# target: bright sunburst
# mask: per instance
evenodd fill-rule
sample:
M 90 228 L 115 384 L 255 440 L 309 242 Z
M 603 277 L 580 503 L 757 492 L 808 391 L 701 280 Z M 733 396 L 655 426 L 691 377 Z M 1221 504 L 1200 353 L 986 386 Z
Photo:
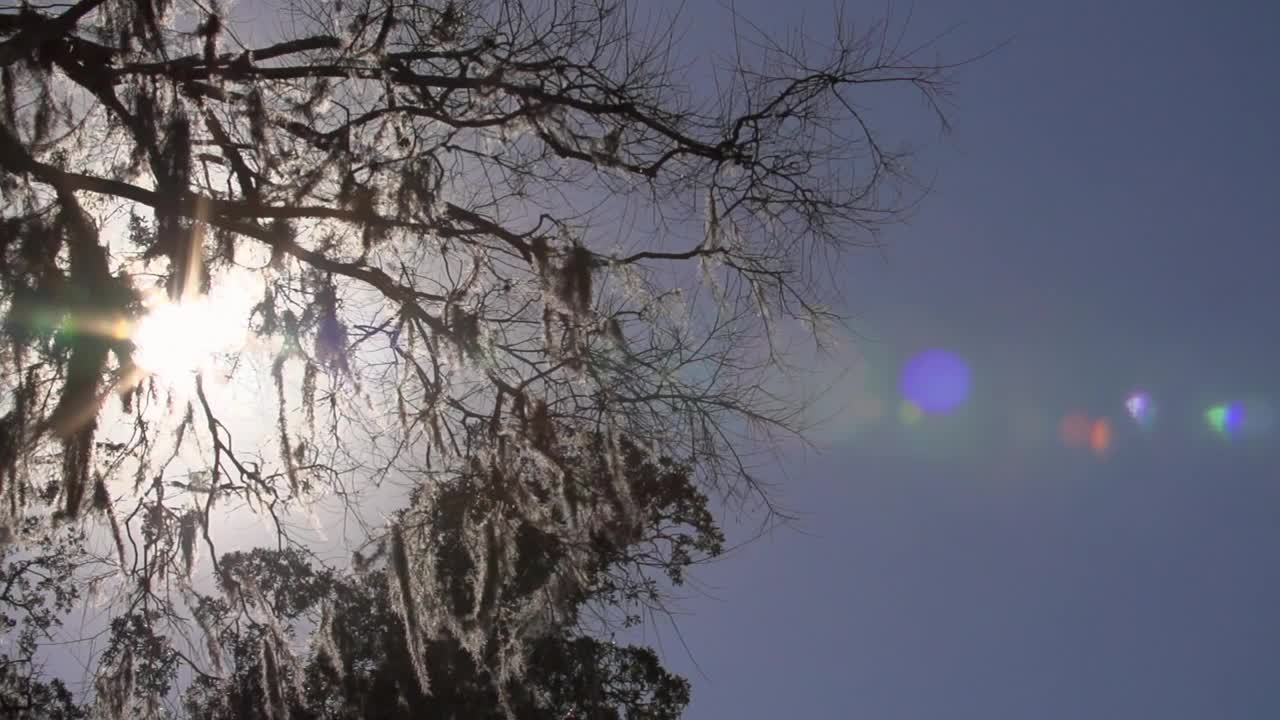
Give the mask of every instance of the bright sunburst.
M 132 338 L 136 346 L 135 362 L 146 372 L 171 380 L 200 369 L 217 353 L 233 351 L 243 346 L 247 335 L 246 316 L 241 304 L 216 296 L 187 299 L 179 303 L 158 301 L 133 329 Z

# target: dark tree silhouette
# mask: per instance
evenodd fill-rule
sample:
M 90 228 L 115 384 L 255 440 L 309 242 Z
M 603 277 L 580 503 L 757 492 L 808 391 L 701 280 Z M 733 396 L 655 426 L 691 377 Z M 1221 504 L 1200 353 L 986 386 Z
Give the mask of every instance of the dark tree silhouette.
M 581 620 L 585 607 L 604 612 L 624 597 L 655 600 L 657 589 L 643 568 L 658 567 L 675 580 L 696 557 L 717 554 L 723 541 L 688 471 L 663 458 L 651 463 L 636 447 L 625 448 L 625 484 L 632 490 L 639 522 L 627 544 L 619 544 L 617 527 L 574 527 L 567 516 L 539 520 L 525 516 L 508 500 L 504 479 L 483 470 L 414 500 L 398 526 L 373 552 L 389 559 L 387 570 L 372 570 L 364 559 L 351 574 L 315 570 L 300 552 L 263 550 L 225 555 L 221 566 L 240 588 L 230 596 L 202 596 L 195 608 L 202 624 L 230 658 L 230 685 L 207 675 L 197 680 L 186 697 L 193 718 L 323 717 L 328 718 L 490 717 L 553 718 L 677 718 L 688 699 L 688 683 L 665 672 L 649 649 L 622 646 L 588 635 Z M 290 655 L 294 622 L 305 618 L 315 625 L 308 653 L 298 660 Z M 502 547 L 495 551 L 468 539 L 479 533 Z M 608 502 L 584 487 L 582 503 Z M 535 484 L 526 489 L 538 495 L 552 488 Z M 418 533 L 430 536 L 426 544 L 412 542 Z M 420 604 L 419 598 L 431 598 L 435 608 Z M 247 597 L 244 580 L 254 584 Z
M 80 587 L 75 578 L 77 565 L 88 560 L 83 547 L 83 535 L 73 528 L 51 532 L 41 528 L 36 520 L 28 519 L 22 529 L 27 542 L 23 552 L 16 551 L 12 546 L 0 547 L 0 623 L 5 629 L 5 644 L 0 651 L 0 716 L 22 720 L 41 718 L 51 720 L 72 720 L 85 715 L 61 679 L 44 679 L 37 651 L 40 642 L 53 636 L 62 623 L 62 618 L 80 598 Z
M 899 87 L 938 111 L 947 71 L 883 22 L 858 33 L 840 17 L 828 43 L 801 36 L 783 46 L 735 17 L 736 56 L 700 85 L 686 80 L 668 25 L 652 25 L 616 0 L 292 1 L 272 23 L 245 22 L 213 2 L 86 0 L 0 7 L 0 392 L 0 531 L 23 558 L 59 528 L 86 528 L 93 562 L 54 569 L 53 604 L 27 609 L 37 629 L 92 575 L 114 612 L 90 691 L 77 700 L 116 717 L 179 710 L 203 717 L 419 715 L 423 707 L 462 717 L 676 717 L 688 693 L 647 651 L 602 641 L 610 624 L 637 622 L 692 563 L 716 555 L 722 542 L 706 498 L 774 509 L 753 472 L 771 438 L 804 430 L 796 402 L 780 386 L 796 324 L 816 340 L 834 315 L 828 271 L 842 250 L 871 243 L 916 200 L 903 155 L 875 132 L 865 104 L 891 101 Z M 37 678 L 28 644 L 22 672 L 5 670 L 4 701 L 56 697 L 69 717 L 79 711 L 62 684 Z M 155 358 L 206 341 L 229 318 L 248 332 L 183 374 Z M 274 532 L 270 548 L 226 550 L 241 538 L 226 529 L 252 511 Z M 342 528 L 350 563 L 298 526 L 309 511 Z

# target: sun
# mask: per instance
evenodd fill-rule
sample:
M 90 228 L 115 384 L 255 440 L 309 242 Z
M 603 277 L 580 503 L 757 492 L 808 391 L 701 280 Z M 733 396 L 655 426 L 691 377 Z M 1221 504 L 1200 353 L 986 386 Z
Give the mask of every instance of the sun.
M 134 360 L 141 369 L 152 375 L 174 381 L 203 368 L 219 353 L 233 352 L 243 347 L 247 336 L 247 313 L 240 303 L 215 295 L 185 299 L 179 303 L 163 299 L 153 302 L 148 311 L 135 325 L 131 334 L 136 350 Z

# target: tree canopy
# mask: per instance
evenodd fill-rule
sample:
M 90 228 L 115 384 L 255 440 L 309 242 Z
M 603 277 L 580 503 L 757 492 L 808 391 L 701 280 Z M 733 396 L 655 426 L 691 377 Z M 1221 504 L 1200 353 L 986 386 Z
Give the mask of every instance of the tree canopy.
M 867 107 L 905 89 L 941 119 L 947 69 L 884 22 L 857 29 L 838 17 L 831 38 L 778 41 L 735 17 L 732 57 L 706 73 L 683 65 L 671 29 L 614 0 L 291 0 L 268 22 L 252 22 L 213 1 L 83 0 L 0 7 L 0 526 L 6 587 L 0 606 L 18 641 L 0 660 L 0 703 L 19 712 L 200 717 L 420 717 L 670 718 L 680 715 L 690 690 L 647 649 L 612 643 L 608 628 L 640 622 L 693 564 L 719 554 L 725 541 L 712 512 L 728 501 L 770 512 L 773 501 L 755 469 L 771 438 L 804 430 L 795 400 L 779 386 L 796 326 L 815 339 L 835 320 L 829 271 L 845 249 L 875 242 L 918 198 L 901 149 L 878 132 Z M 43 671 L 37 647 L 88 594 L 112 609 L 89 690 L 77 693 Z M 245 547 L 237 521 L 261 517 L 267 540 Z

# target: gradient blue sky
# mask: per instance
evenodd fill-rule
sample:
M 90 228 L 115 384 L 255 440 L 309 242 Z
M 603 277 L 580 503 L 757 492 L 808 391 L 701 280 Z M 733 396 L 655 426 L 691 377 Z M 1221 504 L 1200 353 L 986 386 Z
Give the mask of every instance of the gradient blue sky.
M 824 428 L 824 453 L 788 455 L 783 497 L 803 514 L 802 533 L 782 530 L 699 573 L 710 593 L 686 599 L 681 631 L 699 671 L 669 630 L 661 634 L 666 658 L 696 683 L 690 718 L 856 718 L 906 720 L 1020 718 L 1280 718 L 1280 492 L 1274 434 L 1230 443 L 1206 430 L 1202 413 L 1210 403 L 1236 397 L 1280 403 L 1276 230 L 1272 217 L 1280 159 L 1280 50 L 1274 40 L 1280 6 L 1259 2 L 918 0 L 913 7 L 917 37 L 966 22 L 942 47 L 959 56 L 1011 39 L 1012 45 L 960 73 L 952 138 L 929 136 L 920 165 L 936 185 L 912 224 L 888 232 L 889 252 L 850 258 L 844 290 L 876 393 L 893 390 L 893 370 L 915 351 L 947 347 L 970 361 L 975 394 L 961 416 L 908 429 L 890 419 L 860 428 Z M 1113 419 L 1115 447 L 1105 461 L 1055 446 L 1057 420 L 1071 409 Z M 830 14 L 829 0 L 738 1 L 737 10 L 772 29 Z M 1162 405 L 1158 425 L 1147 435 L 1125 423 L 1123 397 L 1135 386 L 1148 388 Z M 725 34 L 724 10 L 698 2 L 685 5 L 688 41 Z M 884 4 L 850 3 L 850 15 L 876 16 Z

